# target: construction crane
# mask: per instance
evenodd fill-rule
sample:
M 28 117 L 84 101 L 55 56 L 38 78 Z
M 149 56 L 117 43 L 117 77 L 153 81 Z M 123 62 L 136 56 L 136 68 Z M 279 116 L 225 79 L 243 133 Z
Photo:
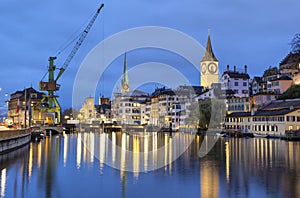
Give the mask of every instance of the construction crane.
M 43 108 L 38 108 L 39 112 L 55 113 L 56 123 L 60 123 L 61 119 L 61 109 L 59 104 L 57 100 L 57 96 L 54 95 L 54 92 L 59 90 L 60 86 L 57 82 L 64 72 L 69 65 L 75 55 L 83 42 L 94 23 L 104 5 L 105 4 L 101 4 L 101 5 L 97 10 L 97 11 L 92 18 L 84 30 L 81 34 L 78 40 L 70 53 L 66 59 L 63 65 L 59 70 L 60 70 L 56 77 L 55 76 L 56 65 L 54 64 L 54 60 L 58 57 L 49 57 L 48 76 L 48 81 L 43 81 L 43 78 L 40 82 L 39 85 L 39 89 L 42 91 L 46 91 L 49 93 L 42 99 L 41 103 L 46 103 Z M 55 121 L 51 120 L 53 124 L 53 122 Z M 43 77 L 44 78 L 47 74 Z M 37 104 L 40 105 L 42 104 Z

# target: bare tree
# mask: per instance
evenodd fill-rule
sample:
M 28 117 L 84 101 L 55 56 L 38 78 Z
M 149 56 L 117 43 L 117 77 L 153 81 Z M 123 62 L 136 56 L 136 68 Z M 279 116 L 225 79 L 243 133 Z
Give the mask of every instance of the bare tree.
M 291 44 L 291 52 L 294 53 L 299 53 L 300 51 L 300 33 L 299 33 L 295 34 L 295 35 L 290 44 Z

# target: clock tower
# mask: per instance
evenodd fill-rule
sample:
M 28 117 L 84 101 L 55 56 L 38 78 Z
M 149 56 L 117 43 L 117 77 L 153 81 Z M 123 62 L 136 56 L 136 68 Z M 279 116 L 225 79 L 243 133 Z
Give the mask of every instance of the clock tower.
M 129 84 L 128 73 L 127 68 L 126 57 L 126 53 L 125 51 L 124 61 L 123 76 L 122 75 L 121 86 L 121 93 L 128 93 L 130 90 Z
M 211 88 L 212 83 L 218 83 L 219 79 L 219 72 L 218 65 L 218 61 L 213 52 L 211 42 L 210 35 L 209 33 L 208 37 L 205 54 L 202 60 L 201 61 L 201 67 L 200 65 L 201 73 L 201 86 L 205 87 L 206 88 Z

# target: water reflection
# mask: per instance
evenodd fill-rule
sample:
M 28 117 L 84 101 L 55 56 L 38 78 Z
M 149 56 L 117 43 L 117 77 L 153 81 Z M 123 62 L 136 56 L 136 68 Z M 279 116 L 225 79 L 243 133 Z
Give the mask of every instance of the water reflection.
M 300 151 L 300 143 L 283 141 L 276 139 L 253 138 L 249 139 L 219 139 L 213 149 L 204 158 L 198 158 L 200 147 L 209 140 L 204 137 L 178 133 L 173 135 L 159 133 L 155 133 L 144 136 L 133 135 L 117 132 L 119 133 L 82 133 L 48 137 L 40 142 L 35 142 L 11 153 L 0 156 L 0 197 L 15 197 L 79 197 L 97 197 L 102 195 L 108 197 L 224 197 L 300 197 L 299 187 L 300 183 L 300 159 L 296 156 Z M 174 157 L 180 152 L 180 148 L 186 148 L 192 137 L 194 140 L 183 155 L 174 162 Z M 166 166 L 155 171 L 150 171 L 152 167 L 156 167 L 160 159 Z M 105 164 L 109 160 L 120 167 L 120 170 L 113 169 Z M 162 148 L 163 153 L 151 152 Z M 133 152 L 131 156 L 125 153 L 129 150 Z M 128 167 L 132 168 L 133 172 L 127 172 Z

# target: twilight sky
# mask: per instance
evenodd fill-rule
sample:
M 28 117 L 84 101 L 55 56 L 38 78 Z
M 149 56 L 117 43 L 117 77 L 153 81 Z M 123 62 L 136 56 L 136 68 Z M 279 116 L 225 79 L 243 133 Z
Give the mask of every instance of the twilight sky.
M 187 34 L 192 37 L 204 46 L 206 45 L 208 27 L 210 26 L 213 49 L 219 61 L 220 73 L 224 71 L 228 63 L 230 66 L 237 65 L 241 70 L 246 63 L 251 77 L 262 74 L 263 70 L 269 66 L 277 66 L 290 50 L 289 43 L 294 35 L 299 32 L 300 26 L 299 20 L 300 16 L 300 0 L 271 0 L 259 1 L 231 0 L 227 1 L 215 0 L 190 0 L 184 1 L 166 0 L 162 1 L 152 0 L 137 0 L 119 1 L 113 0 L 101 2 L 94 0 L 84 1 L 58 0 L 44 1 L 28 0 L 24 1 L 12 0 L 2 0 L 0 4 L 0 61 L 1 71 L 0 75 L 1 101 L 4 97 L 4 93 L 12 93 L 23 88 L 32 86 L 38 90 L 38 83 L 46 72 L 49 56 L 55 56 L 61 46 L 70 39 L 72 34 L 78 30 L 77 35 L 81 33 L 84 27 L 101 3 L 105 4 L 103 9 L 79 51 L 59 81 L 62 89 L 56 94 L 60 95 L 59 101 L 64 109 L 71 106 L 72 89 L 77 70 L 87 53 L 104 39 L 118 32 L 131 28 L 143 26 L 162 26 L 176 29 Z M 179 64 L 181 68 L 185 66 L 186 62 L 165 52 L 150 50 L 128 52 L 127 57 L 128 69 L 144 62 L 156 61 L 173 65 Z M 109 84 L 120 77 L 122 70 L 123 57 L 119 57 L 112 65 L 103 80 L 105 85 L 99 85 L 97 94 L 111 95 L 108 90 L 114 86 Z M 199 85 L 199 74 L 186 68 L 186 74 L 194 85 Z M 59 67 L 65 60 L 73 45 L 64 52 L 59 55 L 56 63 Z

